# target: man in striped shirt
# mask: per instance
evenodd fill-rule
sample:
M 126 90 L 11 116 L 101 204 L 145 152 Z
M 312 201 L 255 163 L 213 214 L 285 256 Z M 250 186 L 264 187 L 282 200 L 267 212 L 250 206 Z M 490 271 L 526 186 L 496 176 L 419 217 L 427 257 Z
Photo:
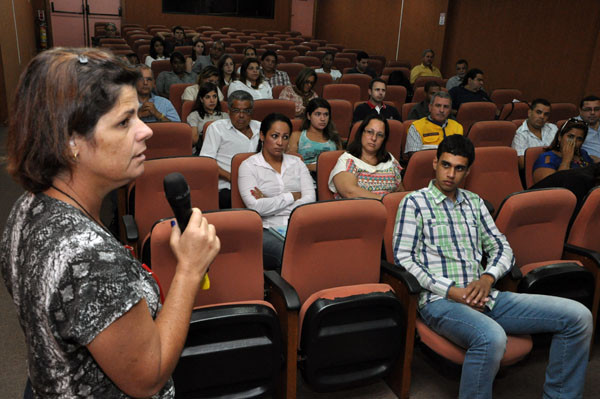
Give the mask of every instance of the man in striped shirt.
M 419 297 L 419 313 L 424 322 L 435 331 L 467 350 L 463 366 L 459 394 L 460 398 L 491 398 L 493 381 L 506 348 L 506 334 L 521 334 L 549 332 L 554 334 L 544 388 L 544 398 L 571 397 L 582 397 L 592 329 L 592 316 L 588 309 L 577 302 L 558 297 L 500 292 L 492 287 L 514 264 L 514 255 L 505 237 L 497 228 L 482 199 L 474 193 L 458 188 L 467 176 L 474 159 L 474 149 L 472 143 L 462 135 L 453 135 L 445 138 L 439 146 L 433 166 L 437 177 L 427 187 L 407 195 L 399 206 L 394 235 L 395 263 L 404 267 L 415 276 L 424 289 Z M 485 256 L 486 266 L 481 265 Z

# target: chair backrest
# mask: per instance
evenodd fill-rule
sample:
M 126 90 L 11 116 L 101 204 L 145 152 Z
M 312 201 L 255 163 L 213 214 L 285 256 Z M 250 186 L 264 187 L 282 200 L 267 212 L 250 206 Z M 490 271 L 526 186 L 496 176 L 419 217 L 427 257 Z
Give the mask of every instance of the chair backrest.
M 579 115 L 579 111 L 576 105 L 571 103 L 551 103 L 551 110 L 549 118 L 549 122 L 554 123 L 560 120 L 568 119 Z
M 182 103 L 183 105 L 182 95 L 186 88 L 193 85 L 193 83 L 177 83 L 171 85 L 169 89 L 169 99 L 173 105 L 178 114 L 182 119 Z M 184 122 L 186 120 L 180 119 Z
M 295 57 L 300 55 L 298 51 L 294 50 L 278 50 L 277 52 L 278 56 L 283 56 L 287 58 L 285 59 L 292 59 Z
M 193 108 L 195 104 L 195 101 L 184 101 L 182 106 L 181 117 L 182 122 L 187 122 L 187 118 L 192 111 Z
M 176 46 L 173 51 L 177 51 L 181 53 L 185 56 L 189 56 L 191 57 L 193 49 L 192 51 L 192 49 L 193 47 L 189 45 L 186 45 L 182 46 Z
M 331 75 L 328 73 L 317 73 L 317 81 L 313 88 L 313 89 L 317 94 L 318 96 L 322 97 L 323 91 L 324 86 L 333 83 L 333 79 Z
M 192 133 L 191 128 L 187 123 L 177 122 L 159 122 L 147 124 L 152 129 L 153 133 L 152 137 L 145 142 L 147 147 L 145 154 L 147 160 L 152 159 L 165 157 L 184 156 L 192 155 Z
M 361 100 L 365 101 L 369 99 L 369 95 L 368 92 L 369 88 L 369 84 L 372 79 L 369 75 L 361 74 L 346 74 L 341 77 L 339 82 L 342 84 L 353 84 L 357 85 L 360 89 L 360 97 L 359 101 Z
M 410 127 L 414 121 L 409 119 L 402 122 L 401 132 L 401 136 L 400 159 L 408 159 L 405 154 L 405 150 L 408 132 L 408 131 Z
M 291 82 L 295 82 L 295 80 L 298 75 L 303 68 L 305 68 L 305 65 L 300 63 L 292 62 L 290 63 L 280 63 L 277 65 L 277 69 L 285 72 L 289 75 Z
M 170 71 L 172 70 L 170 60 L 156 60 L 152 62 L 151 67 L 155 80 L 158 79 L 159 74 L 162 72 L 166 71 Z
M 312 56 L 300 55 L 292 58 L 292 62 L 302 64 L 307 67 L 317 67 L 321 65 L 321 62 L 319 58 Z
M 254 106 L 252 115 L 252 119 L 262 121 L 268 114 L 276 112 L 286 115 L 288 118 L 293 119 L 295 116 L 295 104 L 292 100 L 274 99 L 267 99 L 263 100 L 258 100 L 254 102 Z
M 345 52 L 337 53 L 335 58 L 344 58 L 349 60 L 350 62 L 349 66 L 354 66 L 356 62 L 357 55 L 356 53 L 346 52 L 347 48 L 343 51 Z
M 163 158 L 146 161 L 144 165 L 145 169 L 144 174 L 135 180 L 135 204 L 133 208 L 141 242 L 150 231 L 153 224 L 159 219 L 173 216 L 173 212 L 165 197 L 163 183 L 164 177 L 170 173 L 175 172 L 181 173 L 187 181 L 190 188 L 190 194 L 192 206 L 205 210 L 218 210 L 218 167 L 214 158 L 190 156 L 186 157 Z
M 427 187 L 430 181 L 435 178 L 435 172 L 433 168 L 433 161 L 436 156 L 436 150 L 432 149 L 428 150 L 418 151 L 412 154 L 405 171 L 402 183 L 403 182 L 404 189 L 408 191 L 413 191 L 422 188 Z
M 369 59 L 368 60 L 368 67 L 374 70 L 377 76 L 380 76 L 382 73 L 384 68 L 385 62 L 384 62 L 380 59 L 374 58 L 375 56 L 371 55 Z M 385 60 L 385 56 L 377 56 L 382 58 Z
M 384 232 L 384 245 L 386 260 L 390 263 L 394 264 L 393 241 L 393 236 L 399 205 L 406 195 L 411 193 L 411 191 L 389 193 L 383 196 L 382 202 L 386 209 L 387 218 L 386 219 L 386 224 Z
M 506 237 L 514 253 L 517 267 L 521 267 L 530 263 L 561 259 L 567 227 L 576 203 L 576 196 L 567 189 L 557 188 L 524 191 L 514 194 L 506 198 L 499 210 L 495 222 L 498 228 Z
M 600 185 L 590 190 L 584 201 L 584 202 L 571 227 L 567 243 L 573 245 L 600 253 L 600 240 L 598 234 L 598 226 L 600 226 Z
M 323 87 L 323 98 L 328 100 L 333 99 L 343 99 L 348 101 L 353 104 L 361 100 L 361 90 L 359 86 L 355 84 L 330 84 Z
M 415 89 L 422 86 L 425 86 L 426 83 L 430 81 L 435 81 L 439 83 L 440 87 L 445 87 L 445 85 L 442 78 L 440 78 L 432 76 L 421 76 L 416 79 L 413 85 Z
M 402 105 L 401 113 L 403 122 L 404 121 L 406 121 L 411 110 L 416 104 L 419 104 L 416 102 L 409 102 L 411 103 L 406 103 Z
M 333 63 L 333 67 L 338 70 L 342 71 L 346 68 L 351 67 L 353 64 L 351 60 L 347 58 L 341 57 L 337 57 L 337 55 L 334 59 Z
M 424 91 L 424 86 L 422 86 L 414 89 L 413 97 L 412 98 L 412 102 L 418 103 L 424 100 L 425 100 L 426 96 L 425 89 Z
M 194 307 L 223 303 L 263 299 L 262 234 L 262 219 L 257 213 L 251 210 L 223 210 L 214 212 L 202 212 L 209 223 L 214 225 L 221 244 L 220 250 L 210 266 L 209 275 L 211 286 L 209 290 L 199 290 L 194 303 Z M 169 242 L 171 232 L 170 219 L 158 223 L 153 227 L 150 239 L 150 248 L 152 269 L 159 281 L 164 293 L 168 292 L 176 269 L 177 261 L 171 249 Z
M 311 48 L 307 46 L 301 45 L 297 45 L 293 46 L 290 46 L 290 50 L 294 50 L 298 52 L 300 56 L 301 55 L 305 55 L 306 53 L 306 52 L 310 51 Z
M 523 190 L 518 170 L 518 159 L 516 151 L 512 148 L 508 147 L 480 147 L 475 149 L 475 158 L 474 162 L 471 166 L 469 175 L 465 178 L 465 188 L 470 191 L 474 192 L 492 204 L 495 210 L 498 210 L 501 202 L 510 194 Z
M 403 105 L 406 101 L 407 91 L 404 86 L 392 85 L 388 85 L 386 88 L 386 94 L 385 99 L 394 103 L 394 107 L 396 107 L 399 112 L 401 112 Z
M 524 102 L 514 103 L 511 102 L 504 105 L 501 110 L 500 115 L 498 119 L 501 120 L 509 120 L 511 121 L 517 119 L 527 119 L 528 115 L 529 107 L 528 103 Z
M 333 168 L 336 164 L 338 159 L 344 152 L 343 150 L 337 150 L 333 151 L 328 151 L 320 153 L 317 159 L 317 167 L 316 171 L 317 177 L 317 197 L 318 201 L 333 200 L 335 195 L 329 190 L 328 185 L 329 177 Z
M 304 54 L 302 55 L 310 57 L 314 57 L 320 60 L 322 59 L 322 58 L 326 53 L 325 51 L 319 50 L 309 50 Z
M 247 208 L 240 194 L 238 181 L 239 175 L 239 168 L 242 162 L 247 159 L 251 156 L 256 154 L 256 152 L 250 152 L 246 153 L 240 153 L 233 156 L 231 163 L 231 202 L 232 208 Z
M 510 103 L 515 99 L 522 101 L 523 99 L 523 95 L 521 91 L 517 89 L 496 89 L 492 91 L 490 96 L 491 100 L 496 104 L 498 110 L 501 110 L 504 105 Z
M 347 139 L 349 134 L 352 120 L 353 112 L 353 108 L 352 103 L 344 99 L 329 99 L 328 101 L 331 107 L 331 120 L 333 121 L 339 135 L 342 140 Z M 335 86 L 335 84 L 333 85 L 326 86 L 326 88 L 330 86 Z
M 538 147 L 531 147 L 526 149 L 524 155 L 524 163 L 525 167 L 524 168 L 526 188 L 530 188 L 534 184 L 533 179 L 533 166 L 536 160 L 538 159 L 539 155 L 543 153 L 545 147 L 540 146 Z
M 277 85 L 272 87 L 272 93 L 273 99 L 279 99 L 279 96 L 284 88 L 287 87 L 284 85 Z
M 301 302 L 305 301 L 310 295 L 324 289 L 352 285 L 379 282 L 380 254 L 386 218 L 385 208 L 380 201 L 371 199 L 350 199 L 334 201 L 320 202 L 302 205 L 294 209 L 290 216 L 283 253 L 281 276 L 296 289 Z
M 471 102 L 467 103 L 463 103 L 460 107 L 457 114 L 456 119 L 463 127 L 464 134 L 468 134 L 469 131 L 472 124 L 478 121 L 490 121 L 495 119 L 497 109 L 494 103 L 488 102 Z
M 512 143 L 516 130 L 516 126 L 511 121 L 480 121 L 473 124 L 468 134 L 468 138 L 472 141 L 475 147 L 498 146 L 505 146 L 510 147 Z

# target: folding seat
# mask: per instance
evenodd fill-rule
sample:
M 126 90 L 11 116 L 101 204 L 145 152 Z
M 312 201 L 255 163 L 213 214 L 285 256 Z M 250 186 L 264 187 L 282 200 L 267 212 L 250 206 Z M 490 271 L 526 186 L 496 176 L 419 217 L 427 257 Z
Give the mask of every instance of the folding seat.
M 126 41 L 131 47 L 135 41 L 141 39 L 151 40 L 153 36 L 149 35 L 148 34 L 134 31 L 135 32 L 130 32 L 131 34 L 126 37 Z
M 146 147 L 145 155 L 147 160 L 152 159 L 166 157 L 179 157 L 192 155 L 192 133 L 191 128 L 187 123 L 173 122 L 155 122 L 147 125 L 153 130 L 153 136 L 146 141 Z
M 255 47 L 260 47 L 263 45 L 269 44 L 269 42 L 265 40 L 259 39 L 255 39 L 251 40 L 248 40 L 247 43 Z
M 398 158 L 399 163 L 400 161 L 401 166 L 406 167 L 408 162 L 408 158 L 405 153 L 406 143 L 407 139 L 408 131 L 410 127 L 414 121 L 409 119 L 402 122 L 401 133 L 400 131 L 401 143 L 401 147 L 400 158 Z
M 337 53 L 338 51 L 339 50 L 335 47 L 327 46 L 319 46 L 318 48 L 317 46 L 317 51 L 330 52 Z
M 156 81 L 160 73 L 164 71 L 170 71 L 172 70 L 170 60 L 166 59 L 167 60 L 157 60 L 152 62 L 151 67 L 155 80 Z
M 344 49 L 346 47 L 342 44 L 338 43 L 328 43 L 328 46 L 336 48 L 336 53 L 338 52 L 342 52 Z
M 258 32 L 258 30 L 256 29 L 242 29 L 241 31 L 245 34 L 250 35 Z
M 277 38 L 281 40 L 287 40 L 290 36 L 289 34 L 283 33 L 279 33 L 277 34 L 273 34 L 272 36 Z
M 182 122 L 187 123 L 187 118 L 192 111 L 193 108 L 195 104 L 195 101 L 191 101 L 187 100 L 189 101 L 184 101 L 182 105 L 182 109 L 181 118 Z
M 467 103 L 463 103 L 460 107 L 456 116 L 456 120 L 463 126 L 463 131 L 465 135 L 468 133 L 472 124 L 478 121 L 490 121 L 495 119 L 497 109 L 494 103 L 486 102 L 471 102 Z
M 219 29 L 222 33 L 227 34 L 230 32 L 235 32 L 236 30 L 235 28 L 229 27 L 223 27 Z
M 292 124 L 292 132 L 296 132 L 296 131 L 300 132 L 303 121 L 304 120 L 299 118 L 295 118 L 291 120 Z
M 172 104 L 180 117 L 182 117 L 182 95 L 186 88 L 193 85 L 192 83 L 177 83 L 171 85 L 169 89 L 169 99 Z M 181 119 L 182 122 L 185 122 L 185 120 Z
M 378 77 L 382 74 L 384 65 L 380 59 L 369 58 L 368 61 L 368 67 L 374 70 L 375 72 Z
M 281 34 L 281 32 L 277 30 L 267 30 L 263 32 L 271 36 L 277 34 Z
M 323 59 L 322 58 L 326 53 L 325 51 L 315 50 L 308 50 L 304 55 L 308 57 L 314 57 L 318 59 L 319 60 Z
M 287 40 L 293 42 L 295 46 L 298 45 L 299 45 L 305 41 L 303 38 L 299 37 L 291 37 Z
M 297 37 L 301 36 L 301 32 L 297 31 L 286 31 L 285 33 L 291 36 L 292 37 Z
M 528 116 L 529 106 L 526 102 L 521 102 L 515 103 L 511 102 L 504 105 L 501 110 L 500 115 L 498 118 L 500 120 L 508 120 L 523 119 L 527 119 Z
M 256 152 L 248 152 L 246 153 L 240 153 L 233 156 L 231 164 L 231 203 L 233 209 L 239 209 L 246 208 L 241 196 L 239 189 L 238 181 L 239 175 L 239 168 L 242 162 L 251 156 L 256 154 Z
M 308 47 L 312 50 L 315 51 L 319 46 L 319 44 L 317 43 L 312 42 L 308 41 L 303 41 L 305 42 L 300 43 L 300 45 Z
M 360 97 L 359 101 L 361 100 L 365 101 L 369 99 L 369 95 L 368 92 L 370 83 L 372 79 L 369 75 L 363 74 L 348 74 L 342 76 L 339 81 L 340 84 L 353 84 L 357 85 L 360 89 Z
M 344 49 L 343 53 L 352 53 L 357 54 L 364 51 L 363 49 L 351 48 L 348 48 Z
M 498 110 L 500 111 L 504 105 L 510 103 L 515 99 L 522 101 L 523 99 L 523 95 L 521 91 L 517 89 L 496 89 L 492 91 L 490 96 L 491 100 L 496 104 Z
M 424 86 L 419 87 L 415 88 L 412 99 L 412 102 L 417 103 L 421 102 L 421 101 L 425 100 L 426 96 L 425 89 L 424 91 Z
M 228 35 L 227 36 L 227 37 L 219 39 L 225 44 L 226 47 L 231 47 L 231 45 L 235 43 L 240 44 L 241 42 L 241 40 L 236 38 L 233 38 Z
M 138 49 L 133 51 L 135 51 L 137 56 L 141 63 L 145 63 L 145 59 L 149 54 L 149 42 L 146 44 L 139 44 L 137 48 Z M 145 39 L 141 39 L 136 41 L 136 43 L 140 42 Z
M 531 147 L 526 149 L 524 155 L 525 172 L 525 176 L 526 188 L 530 188 L 534 184 L 533 179 L 533 166 L 535 162 L 538 158 L 540 154 L 544 152 L 545 147 L 541 146 L 537 147 Z
M 278 57 L 280 56 L 284 56 L 285 58 L 290 60 L 299 55 L 298 51 L 294 50 L 278 50 L 277 53 Z
M 563 249 L 568 225 L 576 204 L 576 196 L 567 189 L 559 188 L 529 190 L 513 194 L 502 203 L 495 221 L 498 228 L 506 237 L 514 253 L 516 266 L 522 276 L 517 273 L 512 274 L 511 288 L 519 292 L 559 296 L 576 300 L 587 306 L 590 310 L 597 309 L 598 299 L 596 271 L 592 274 L 575 256 L 563 260 Z
M 292 100 L 274 99 L 266 99 L 264 100 L 260 100 L 254 101 L 254 106 L 252 115 L 252 119 L 259 121 L 262 121 L 268 114 L 276 112 L 286 115 L 290 119 L 294 118 L 295 114 L 295 104 Z
M 402 112 L 402 108 L 406 100 L 407 92 L 406 88 L 403 86 L 391 85 L 386 86 L 386 97 L 385 95 L 386 100 L 393 102 L 394 107 L 396 107 L 399 112 Z
M 480 121 L 473 124 L 468 134 L 468 137 L 472 142 L 475 147 L 503 146 L 510 147 L 512 143 L 516 130 L 515 125 L 509 121 Z
M 401 112 L 402 120 L 405 121 L 406 121 L 411 110 L 416 104 L 419 104 L 416 102 L 411 102 L 409 103 L 405 103 L 402 105 Z
M 332 170 L 337 162 L 338 158 L 345 152 L 342 150 L 337 150 L 333 151 L 328 151 L 320 153 L 317 159 L 317 197 L 318 201 L 334 200 L 334 193 L 329 190 L 328 185 L 329 177 Z
M 170 35 L 171 31 L 167 28 L 157 27 L 153 28 L 148 28 L 148 31 L 150 35 L 155 36 L 160 32 L 163 33 L 169 33 Z
M 433 168 L 433 161 L 436 156 L 436 150 L 432 149 L 430 150 L 425 150 L 414 152 L 410 158 L 404 174 L 402 182 L 405 190 L 408 191 L 412 191 L 427 187 L 430 181 L 435 178 L 435 172 Z
M 303 64 L 306 67 L 317 67 L 321 65 L 321 61 L 318 58 L 310 56 L 296 56 L 292 58 L 292 62 L 297 63 Z
M 549 118 L 549 122 L 554 123 L 560 120 L 566 120 L 570 118 L 575 117 L 579 115 L 579 111 L 576 105 L 571 103 L 551 103 L 551 110 Z
M 517 129 L 521 126 L 526 119 L 513 119 L 511 122 L 515 125 Z
M 294 62 L 290 62 L 288 63 L 280 63 L 277 65 L 277 69 L 283 71 L 287 72 L 290 78 L 291 82 L 295 82 L 295 79 L 302 69 L 306 67 L 305 65 L 300 63 Z
M 343 84 L 331 84 L 324 86 L 323 91 L 323 98 L 328 99 L 343 99 L 348 101 L 353 104 L 361 100 L 361 90 L 359 85 L 353 84 Z
M 335 57 L 333 63 L 333 67 L 338 70 L 342 71 L 346 68 L 350 67 L 353 65 L 350 59 L 342 57 Z
M 369 59 L 381 61 L 381 66 L 378 73 L 380 74 L 382 73 L 385 66 L 386 66 L 387 60 L 385 56 L 381 55 L 373 54 L 369 54 Z M 371 67 L 375 69 L 373 65 L 370 65 Z
M 250 398 L 270 396 L 275 393 L 283 372 L 283 352 L 281 330 L 276 312 L 272 305 L 264 301 L 262 255 L 262 219 L 256 212 L 249 210 L 226 210 L 214 212 L 203 212 L 203 216 L 214 226 L 221 242 L 221 249 L 210 266 L 209 274 L 211 285 L 209 290 L 199 290 L 195 303 L 185 344 L 173 376 L 178 398 Z M 170 248 L 169 241 L 171 228 L 169 219 L 158 223 L 153 227 L 150 239 L 150 264 L 164 291 L 168 291 L 175 272 L 176 259 Z
M 122 29 L 127 28 L 134 27 L 138 28 L 142 28 L 143 27 L 139 24 L 129 23 L 125 24 L 122 24 L 121 27 Z
M 425 77 L 423 76 L 417 78 L 413 85 L 413 88 L 415 88 L 423 86 L 429 81 L 434 81 L 438 82 L 441 87 L 445 87 L 445 84 L 443 83 L 443 79 L 435 77 L 429 76 Z
M 410 75 L 410 71 L 408 68 L 404 67 L 393 67 L 387 66 L 382 70 L 382 75 L 387 75 L 389 76 L 392 72 L 396 71 L 400 71 L 404 74 L 407 79 L 409 79 Z
M 317 81 L 315 85 L 313 86 L 313 90 L 316 92 L 319 97 L 322 97 L 323 93 L 323 89 L 325 85 L 331 84 L 333 83 L 333 79 L 330 74 L 326 73 L 317 73 Z
M 350 63 L 350 66 L 354 66 L 356 62 L 356 53 L 344 52 L 346 51 L 339 53 L 337 53 L 335 58 L 344 58 L 349 59 Z
M 254 36 L 245 35 L 241 35 L 241 36 L 236 37 L 243 42 L 246 42 L 247 46 L 250 46 L 251 44 L 247 42 L 250 40 L 254 40 L 258 39 Z M 253 44 L 252 46 L 254 46 Z
M 238 31 L 233 31 L 231 32 L 227 32 L 227 35 L 233 38 L 238 38 L 240 36 L 246 35 L 242 32 Z
M 310 47 L 305 46 L 301 45 L 290 46 L 289 50 L 293 50 L 298 52 L 300 56 L 301 55 L 305 55 L 307 51 L 310 51 Z
M 101 38 L 99 39 L 99 43 L 102 47 L 102 45 L 110 44 L 127 44 L 127 42 L 122 38 Z
M 241 49 L 241 53 L 229 54 L 232 58 L 237 67 L 240 66 L 244 59 L 245 58 L 243 54 L 243 49 Z M 244 47 L 244 48 L 245 49 L 247 46 Z M 225 94 L 224 92 L 223 94 Z
M 516 152 L 513 148 L 505 147 L 480 147 L 475 149 L 475 161 L 471 166 L 469 175 L 465 178 L 465 188 L 477 194 L 485 200 L 491 203 L 495 211 L 497 211 L 502 201 L 509 195 L 523 190 L 518 170 L 518 160 Z
M 285 388 L 288 397 L 295 397 L 297 367 L 308 387 L 318 392 L 329 392 L 371 383 L 396 371 L 410 368 L 410 364 L 403 364 L 407 331 L 405 322 L 408 309 L 404 309 L 389 284 L 380 283 L 380 253 L 386 217 L 385 207 L 379 201 L 371 199 L 350 199 L 346 200 L 319 202 L 302 205 L 293 210 L 290 216 L 283 252 L 281 276 L 273 271 L 266 271 L 267 298 L 275 307 L 284 327 L 283 336 L 285 341 L 287 378 Z M 295 291 L 300 303 L 291 302 Z
M 342 141 L 347 140 L 350 130 L 353 113 L 353 106 L 348 100 L 340 99 L 327 99 L 331 107 L 331 115 L 330 117 L 333 122 Z M 329 85 L 324 87 L 324 98 L 328 98 L 325 95 L 325 91 L 328 87 L 340 85 Z
M 277 58 L 278 63 L 286 63 L 287 59 L 284 55 L 278 55 Z M 263 48 L 260 49 L 266 51 L 268 50 L 263 47 Z M 273 50 L 276 52 L 281 51 L 279 50 Z

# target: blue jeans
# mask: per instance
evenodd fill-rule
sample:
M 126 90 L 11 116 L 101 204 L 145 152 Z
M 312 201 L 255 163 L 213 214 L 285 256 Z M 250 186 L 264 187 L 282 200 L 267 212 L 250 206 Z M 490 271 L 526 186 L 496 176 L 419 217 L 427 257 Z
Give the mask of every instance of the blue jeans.
M 459 398 L 492 398 L 492 385 L 506 348 L 507 334 L 553 333 L 548 364 L 545 375 L 544 398 L 581 398 L 583 394 L 585 377 L 593 328 L 591 312 L 577 301 L 551 296 L 499 292 L 493 311 L 488 309 L 482 313 L 466 305 L 446 299 L 438 300 L 427 304 L 419 311 L 425 323 L 436 332 L 462 347 L 467 349 L 460 382 Z
M 268 229 L 263 229 L 263 265 L 264 269 L 269 270 L 275 270 L 279 272 L 281 271 L 281 265 L 284 242 L 281 238 L 276 236 Z

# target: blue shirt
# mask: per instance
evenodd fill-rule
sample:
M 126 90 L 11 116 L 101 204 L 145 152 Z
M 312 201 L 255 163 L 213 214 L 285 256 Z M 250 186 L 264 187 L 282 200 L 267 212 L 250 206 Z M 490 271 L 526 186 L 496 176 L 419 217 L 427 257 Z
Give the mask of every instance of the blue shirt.
M 181 122 L 180 118 L 177 112 L 171 102 L 167 99 L 163 97 L 157 96 L 151 93 L 149 101 L 153 103 L 158 111 L 164 115 L 172 122 Z M 159 121 L 153 116 L 148 116 L 150 117 L 141 118 L 142 121 L 147 123 Z
M 536 161 L 533 166 L 534 171 L 538 168 L 543 167 L 558 170 L 562 161 L 562 157 L 556 154 L 552 151 L 546 151 L 540 155 Z M 588 154 L 582 147 L 580 150 L 580 154 L 582 161 L 578 163 L 579 162 L 572 161 L 570 165 L 570 169 L 584 167 L 594 162 Z
M 588 154 L 596 157 L 600 157 L 600 128 L 596 130 L 588 126 L 588 132 L 585 140 L 581 148 L 583 150 L 587 151 Z

